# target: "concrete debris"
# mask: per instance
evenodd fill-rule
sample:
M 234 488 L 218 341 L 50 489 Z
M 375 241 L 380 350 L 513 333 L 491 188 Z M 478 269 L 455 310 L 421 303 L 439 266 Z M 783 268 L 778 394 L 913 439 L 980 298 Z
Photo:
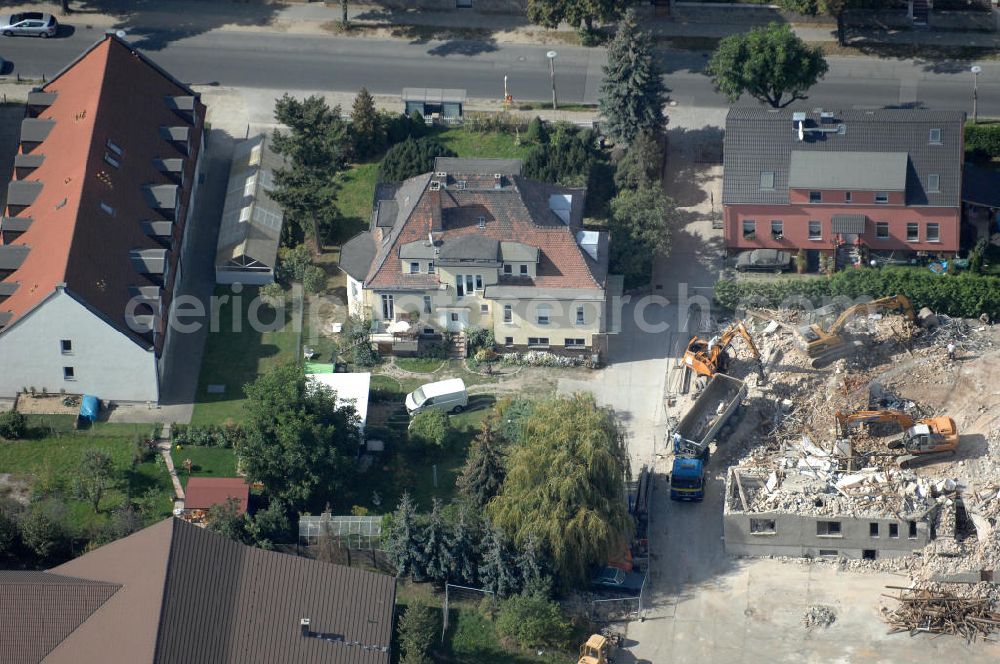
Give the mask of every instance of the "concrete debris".
M 894 313 L 856 317 L 843 328 L 844 341 L 861 341 L 864 350 L 816 370 L 795 331 L 810 321 L 826 326 L 840 311 L 831 307 L 808 316 L 793 310 L 758 310 L 745 320 L 766 362 L 767 382 L 747 381 L 750 389 L 739 420 L 725 441 L 718 442 L 719 456 L 738 473 L 746 512 L 849 517 L 896 522 L 916 521 L 931 534 L 928 545 L 910 555 L 879 556 L 875 559 L 779 558 L 802 564 L 835 564 L 854 572 L 894 572 L 907 575 L 923 589 L 953 593 L 957 596 L 1000 599 L 998 587 L 989 582 L 940 585 L 936 580 L 1000 578 L 1000 392 L 995 387 L 995 375 L 1000 369 L 1000 327 L 921 310 L 915 322 Z M 840 434 L 835 414 L 876 409 L 898 409 L 917 419 L 946 415 L 954 417 L 962 436 L 957 455 L 917 457 L 911 466 L 900 465 L 901 451 L 895 445 L 903 433 L 897 425 L 871 424 Z M 728 372 L 739 379 L 754 377 L 754 366 L 737 355 Z M 956 361 L 948 360 L 947 345 L 957 346 Z M 743 505 L 729 505 L 725 509 L 743 511 Z
M 833 624 L 836 620 L 836 614 L 830 607 L 818 605 L 814 605 L 807 608 L 803 616 L 803 624 L 806 629 L 813 629 L 818 627 L 827 628 Z

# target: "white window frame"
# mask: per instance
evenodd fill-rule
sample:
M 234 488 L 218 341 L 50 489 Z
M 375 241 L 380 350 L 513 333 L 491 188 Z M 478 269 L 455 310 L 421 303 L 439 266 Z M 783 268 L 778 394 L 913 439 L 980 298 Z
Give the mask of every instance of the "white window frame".
M 819 220 L 809 220 L 807 223 L 807 227 L 808 239 L 814 241 L 820 241 L 823 239 L 822 226 L 822 222 Z M 819 228 L 817 232 L 814 236 L 813 232 L 814 225 Z
M 809 197 L 808 203 L 812 204 L 818 204 L 823 202 L 822 191 L 809 191 L 808 195 Z M 816 199 L 814 201 L 814 193 Z
M 513 306 L 510 304 L 503 304 L 503 322 L 506 324 L 513 324 Z
M 420 263 L 416 261 L 411 261 L 409 264 L 409 274 L 420 274 Z
M 60 339 L 60 349 L 62 355 L 73 355 L 73 349 L 72 340 L 68 339 Z
M 772 239 L 777 240 L 784 239 L 783 228 L 783 220 L 776 219 L 772 219 L 770 222 L 770 230 Z
M 576 325 L 586 325 L 585 307 L 581 305 L 577 306 L 576 313 Z
M 542 326 L 542 325 L 547 326 L 551 324 L 551 309 L 550 305 L 544 304 L 539 304 L 536 308 L 536 324 Z
M 888 204 L 889 200 L 889 196 L 888 192 L 874 192 L 874 204 Z
M 919 226 L 920 226 L 918 222 L 907 222 L 906 227 L 906 242 L 913 243 L 920 242 Z M 911 239 L 911 228 L 915 230 L 914 236 Z
M 428 295 L 423 295 L 423 310 L 425 314 L 432 314 L 432 296 Z
M 522 276 L 530 276 L 529 274 L 528 265 L 526 264 L 521 264 L 519 267 L 519 275 Z
M 940 223 L 936 222 L 927 222 L 925 229 L 925 241 L 929 243 L 941 243 L 940 234 Z M 932 238 L 932 227 L 934 231 L 934 235 Z
M 885 240 L 890 238 L 890 226 L 889 222 L 876 222 L 875 227 L 876 227 L 875 236 L 876 240 Z M 880 231 L 881 227 L 885 229 L 885 234 L 881 236 Z
M 741 227 L 742 233 L 742 238 L 745 240 L 751 240 L 756 239 L 757 224 L 756 220 L 750 219 L 746 219 L 742 221 Z M 748 224 L 752 226 L 752 231 L 748 234 L 747 229 Z
M 392 321 L 394 317 L 394 296 L 391 294 L 382 294 L 381 296 L 383 319 Z
M 928 193 L 940 193 L 940 174 L 928 174 Z
M 64 380 L 69 381 L 73 381 L 77 378 L 75 374 L 75 367 L 71 366 L 63 366 L 63 372 Z
M 435 265 L 433 261 L 429 261 L 427 267 L 427 274 L 435 274 Z
M 929 143 L 934 144 L 942 144 L 941 128 L 931 128 L 929 131 L 929 135 L 928 139 Z

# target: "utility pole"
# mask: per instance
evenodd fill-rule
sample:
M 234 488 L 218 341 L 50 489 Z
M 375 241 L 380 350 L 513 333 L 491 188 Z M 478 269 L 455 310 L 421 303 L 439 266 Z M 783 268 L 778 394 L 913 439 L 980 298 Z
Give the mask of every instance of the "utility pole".
M 552 104 L 553 110 L 557 110 L 557 97 L 554 70 L 554 61 L 557 56 L 557 51 L 551 50 L 547 52 L 546 56 L 549 60 L 550 66 L 550 72 L 552 95 Z
M 973 93 L 973 123 L 978 125 L 978 110 L 977 106 L 978 88 L 978 76 L 982 69 L 980 65 L 973 65 L 970 70 L 972 72 L 974 80 Z

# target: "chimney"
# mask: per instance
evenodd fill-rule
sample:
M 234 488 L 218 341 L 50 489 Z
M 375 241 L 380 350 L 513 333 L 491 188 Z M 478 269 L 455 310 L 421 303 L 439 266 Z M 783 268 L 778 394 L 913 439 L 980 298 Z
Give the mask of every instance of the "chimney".
M 310 618 L 300 618 L 300 625 L 301 635 L 304 637 L 308 637 L 310 634 L 310 626 L 311 622 Z

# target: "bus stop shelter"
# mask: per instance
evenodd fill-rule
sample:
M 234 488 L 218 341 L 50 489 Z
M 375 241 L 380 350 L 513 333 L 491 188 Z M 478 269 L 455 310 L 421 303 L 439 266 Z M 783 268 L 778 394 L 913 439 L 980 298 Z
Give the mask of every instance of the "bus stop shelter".
M 407 116 L 415 110 L 420 112 L 424 118 L 449 122 L 459 121 L 463 115 L 466 98 L 466 89 L 416 88 L 404 88 L 402 92 L 402 98 Z

